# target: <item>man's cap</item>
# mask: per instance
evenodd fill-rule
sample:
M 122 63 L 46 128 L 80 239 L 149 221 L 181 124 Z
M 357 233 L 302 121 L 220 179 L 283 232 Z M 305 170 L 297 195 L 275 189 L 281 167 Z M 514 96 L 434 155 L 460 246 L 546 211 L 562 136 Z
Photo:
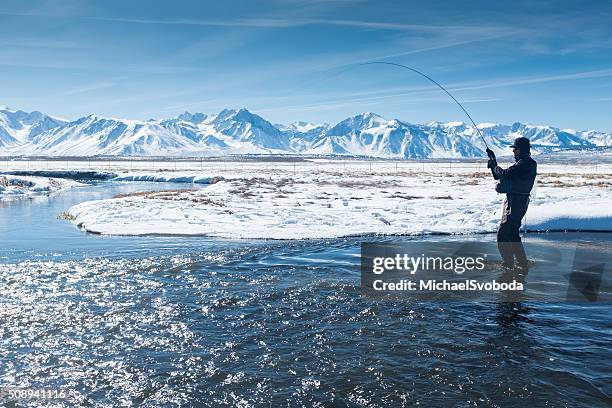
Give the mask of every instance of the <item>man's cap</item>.
M 528 138 L 522 137 L 518 137 L 510 147 L 513 148 L 517 148 L 521 150 L 529 149 L 530 147 L 530 142 Z

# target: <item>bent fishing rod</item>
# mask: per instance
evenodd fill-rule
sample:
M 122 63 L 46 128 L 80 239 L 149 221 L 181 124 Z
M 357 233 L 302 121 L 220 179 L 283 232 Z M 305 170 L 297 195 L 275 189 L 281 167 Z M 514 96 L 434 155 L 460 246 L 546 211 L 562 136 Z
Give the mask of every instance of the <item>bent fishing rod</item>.
M 459 101 L 443 86 L 438 82 L 429 76 L 422 72 L 418 70 L 405 65 L 400 64 L 391 62 L 377 61 L 367 62 L 358 64 L 358 66 L 373 65 L 388 65 L 397 67 L 409 70 L 425 78 L 433 83 L 448 95 L 461 109 L 466 115 L 472 123 L 486 147 L 489 158 L 493 159 L 492 155 L 485 139 L 484 138 L 482 133 L 469 113 Z

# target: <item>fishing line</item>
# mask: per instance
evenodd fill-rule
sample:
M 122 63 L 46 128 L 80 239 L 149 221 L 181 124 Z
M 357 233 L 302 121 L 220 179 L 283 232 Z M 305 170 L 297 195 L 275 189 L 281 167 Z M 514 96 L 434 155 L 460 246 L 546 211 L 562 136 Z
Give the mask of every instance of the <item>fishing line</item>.
M 406 69 L 418 74 L 436 85 L 450 97 L 462 110 L 470 120 L 478 133 L 481 139 L 485 145 L 487 149 L 489 149 L 488 145 L 481 132 L 472 117 L 462 104 L 443 86 L 438 82 L 426 74 L 418 70 L 405 65 L 400 64 L 391 62 L 377 61 L 373 61 L 359 64 L 357 66 L 374 65 L 388 65 Z
M 356 67 L 371 65 L 387 65 L 409 70 L 423 77 L 434 84 L 444 92 L 456 103 L 469 119 L 487 149 L 490 149 L 482 133 L 467 110 L 445 87 L 428 75 L 414 68 L 401 64 L 391 62 L 379 61 L 371 61 L 352 65 L 351 65 L 336 73 L 325 78 L 326 81 L 336 78 L 342 75 Z M 317 83 L 320 85 L 322 81 L 318 80 L 313 80 L 302 84 L 295 89 L 297 89 L 309 87 L 310 83 Z
M 447 89 L 438 82 L 432 78 L 428 75 L 414 68 L 404 65 L 396 63 L 391 62 L 377 61 L 367 62 L 358 64 L 357 66 L 376 65 L 386 65 L 406 69 L 419 75 L 425 78 L 434 84 L 448 95 L 461 109 L 469 119 L 478 133 L 485 146 L 487 150 L 487 154 L 493 161 L 495 157 L 490 150 L 486 141 L 482 133 L 476 124 L 472 117 L 467 110 Z M 527 227 L 525 218 L 524 238 L 526 234 Z

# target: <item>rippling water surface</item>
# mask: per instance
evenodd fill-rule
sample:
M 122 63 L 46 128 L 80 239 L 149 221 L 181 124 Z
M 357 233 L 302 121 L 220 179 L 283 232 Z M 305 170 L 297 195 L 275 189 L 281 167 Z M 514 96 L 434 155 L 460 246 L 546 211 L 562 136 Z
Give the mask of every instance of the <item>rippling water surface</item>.
M 58 406 L 385 406 L 609 406 L 611 394 L 612 320 L 609 304 L 570 304 L 420 303 L 375 301 L 359 296 L 359 239 L 298 242 L 236 242 L 194 238 L 123 238 L 88 235 L 55 217 L 73 203 L 136 189 L 177 188 L 171 185 L 122 185 L 86 188 L 32 201 L 11 203 L 0 210 L 0 386 L 63 387 L 70 389 L 70 400 L 52 402 Z M 611 240 L 606 235 L 572 237 L 551 235 L 551 239 Z M 41 400 L 29 404 L 40 407 Z

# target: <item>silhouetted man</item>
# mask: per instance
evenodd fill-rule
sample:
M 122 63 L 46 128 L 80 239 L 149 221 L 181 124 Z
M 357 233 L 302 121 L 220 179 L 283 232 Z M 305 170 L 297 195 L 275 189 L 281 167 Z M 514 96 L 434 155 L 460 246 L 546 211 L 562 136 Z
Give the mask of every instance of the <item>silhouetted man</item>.
M 497 234 L 498 247 L 505 267 L 513 268 L 515 258 L 519 267 L 527 269 L 528 263 L 519 233 L 520 226 L 529 204 L 529 196 L 534 183 L 537 172 L 537 163 L 530 157 L 530 142 L 528 138 L 518 137 L 512 146 L 515 160 L 514 164 L 506 169 L 499 168 L 494 154 L 491 150 L 487 149 L 489 157 L 488 166 L 491 170 L 494 179 L 499 180 L 496 189 L 499 193 L 506 193 L 503 209 L 501 222 Z

